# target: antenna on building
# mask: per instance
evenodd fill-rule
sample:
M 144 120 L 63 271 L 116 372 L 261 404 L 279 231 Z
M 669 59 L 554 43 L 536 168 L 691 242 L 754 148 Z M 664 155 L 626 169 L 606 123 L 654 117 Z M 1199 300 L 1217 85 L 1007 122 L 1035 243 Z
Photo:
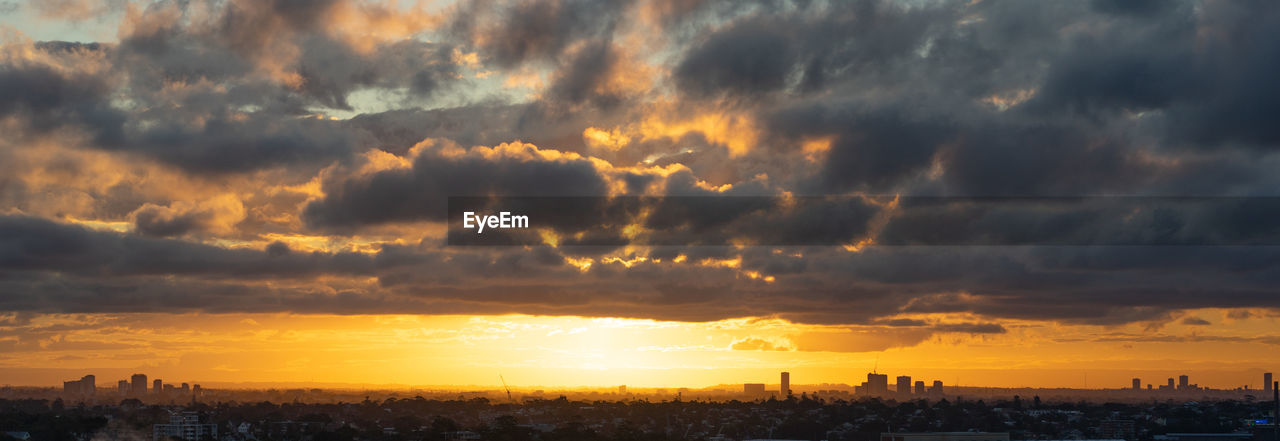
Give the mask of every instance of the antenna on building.
M 879 357 L 877 356 L 873 369 L 873 374 L 878 373 L 878 361 Z
M 501 376 L 503 375 L 499 374 L 500 379 L 508 397 L 509 401 L 514 404 L 515 402 L 512 396 L 511 391 L 509 387 L 505 382 L 505 379 Z

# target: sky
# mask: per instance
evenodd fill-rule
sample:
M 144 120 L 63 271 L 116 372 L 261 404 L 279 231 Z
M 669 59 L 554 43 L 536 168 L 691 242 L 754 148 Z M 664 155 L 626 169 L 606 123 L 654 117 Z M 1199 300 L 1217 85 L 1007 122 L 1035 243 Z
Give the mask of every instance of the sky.
M 1212 387 L 1261 387 L 1261 374 L 1280 367 L 1280 123 L 1280 3 L 1213 1 L 921 1 L 537 0 L 464 2 L 0 0 L 0 249 L 0 379 L 9 384 L 52 385 L 92 372 L 106 385 L 137 371 L 175 381 L 464 386 L 499 384 L 499 374 L 515 385 L 692 387 L 776 380 L 778 371 L 791 371 L 794 384 L 859 383 L 871 369 L 950 385 L 1124 388 L 1134 376 L 1154 385 L 1181 374 Z M 535 245 L 469 247 L 450 242 L 449 197 L 504 198 L 570 197 L 574 207 L 535 207 Z

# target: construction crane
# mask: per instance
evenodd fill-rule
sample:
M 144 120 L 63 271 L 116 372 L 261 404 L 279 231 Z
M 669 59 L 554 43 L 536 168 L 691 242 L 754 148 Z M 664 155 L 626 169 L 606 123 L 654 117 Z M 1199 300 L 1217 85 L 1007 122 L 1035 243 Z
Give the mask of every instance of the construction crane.
M 511 391 L 509 387 L 505 382 L 505 379 L 501 376 L 503 375 L 499 374 L 500 380 L 505 389 L 507 395 L 510 402 L 513 404 L 515 403 L 514 399 L 513 399 Z

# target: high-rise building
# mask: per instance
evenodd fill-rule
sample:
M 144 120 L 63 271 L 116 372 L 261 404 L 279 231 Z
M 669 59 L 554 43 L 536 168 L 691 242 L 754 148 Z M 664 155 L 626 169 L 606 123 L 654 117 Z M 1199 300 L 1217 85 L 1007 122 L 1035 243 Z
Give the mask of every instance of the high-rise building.
M 130 391 L 130 383 L 126 380 L 119 380 L 117 386 L 117 390 L 118 394 L 123 395 L 128 395 Z
M 937 396 L 943 395 L 943 385 L 942 381 L 934 380 L 932 386 L 928 392 L 931 395 L 939 395 Z
M 92 395 L 96 394 L 96 377 L 93 375 L 86 375 L 81 378 L 82 387 L 87 395 Z
M 1273 374 L 1268 372 L 1269 373 L 1264 373 L 1263 377 L 1264 385 L 1264 391 L 1269 393 L 1272 391 L 1273 383 Z
M 152 385 L 152 393 L 156 394 L 160 394 L 163 389 L 163 384 L 162 380 L 157 378 L 157 379 L 153 380 Z
M 1140 390 L 1141 388 L 1141 382 L 1140 378 L 1133 378 L 1132 381 L 1132 389 L 1136 390 Z
M 910 376 L 898 376 L 896 379 L 896 390 L 897 394 L 902 395 L 911 395 L 911 384 L 912 384 Z
M 782 372 L 780 382 L 780 396 L 784 398 L 791 395 L 790 386 L 790 376 L 789 372 Z
M 924 381 L 915 381 L 914 386 L 914 394 L 922 396 L 926 393 L 926 387 Z
M 1172 378 L 1168 378 L 1166 387 L 1171 390 L 1175 388 L 1175 380 Z
M 765 385 L 762 383 L 745 383 L 743 387 L 743 393 L 746 395 L 765 395 Z
M 887 394 L 888 390 L 887 385 L 887 380 L 888 378 L 887 374 L 867 373 L 867 380 L 868 392 L 873 395 L 882 395 Z
M 1178 378 L 1178 389 L 1182 390 L 1183 389 L 1187 389 L 1189 386 L 1189 379 L 1188 375 L 1180 375 Z
M 144 395 L 147 391 L 147 376 L 144 374 L 133 374 L 131 377 L 130 393 L 136 396 Z
M 76 396 L 93 396 L 96 392 L 96 377 L 93 375 L 85 375 L 80 380 L 64 381 L 64 394 Z

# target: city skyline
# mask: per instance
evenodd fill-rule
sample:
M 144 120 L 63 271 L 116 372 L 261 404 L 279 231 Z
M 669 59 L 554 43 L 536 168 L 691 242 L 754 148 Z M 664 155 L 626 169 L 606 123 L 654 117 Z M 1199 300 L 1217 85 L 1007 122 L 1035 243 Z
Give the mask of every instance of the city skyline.
M 1060 389 L 1133 391 L 1155 393 L 1210 391 L 1255 391 L 1265 394 L 1273 391 L 1273 372 L 1262 373 L 1260 386 L 1247 384 L 1235 387 L 1219 388 L 1190 382 L 1191 375 L 1181 374 L 1167 378 L 1167 384 L 1142 383 L 1140 378 L 1133 378 L 1130 387 L 1109 387 L 1104 385 L 1094 388 L 1063 388 L 1024 386 L 1008 387 L 994 387 L 986 385 L 946 385 L 942 380 L 930 379 L 928 385 L 923 379 L 913 382 L 911 375 L 898 375 L 894 384 L 887 383 L 888 375 L 873 371 L 866 374 L 866 380 L 859 385 L 848 383 L 792 383 L 790 371 L 781 371 L 779 383 L 743 383 L 743 394 L 781 398 L 793 394 L 797 395 L 819 391 L 839 391 L 856 396 L 879 396 L 903 398 L 940 398 L 947 395 L 942 388 L 1045 389 Z M 151 395 L 200 394 L 201 384 L 179 383 L 164 383 L 161 378 L 153 378 L 151 387 L 147 387 L 147 373 L 136 373 L 118 381 L 119 388 L 104 390 L 125 397 L 134 397 Z M 501 380 L 498 384 L 447 385 L 397 385 L 404 388 L 429 386 L 446 390 L 466 391 L 478 387 L 501 387 L 510 390 L 528 391 L 532 390 L 545 391 L 548 386 L 554 390 L 616 390 L 621 396 L 628 393 L 628 385 L 593 386 L 583 385 L 510 385 Z M 732 393 L 732 384 L 720 384 L 695 386 L 685 385 L 639 385 L 639 393 L 697 391 L 711 390 Z M 92 396 L 96 394 L 96 374 L 87 374 L 76 380 L 63 380 L 62 393 L 72 396 Z M 789 393 L 791 386 L 804 387 L 802 391 Z M 630 390 L 637 393 L 637 385 L 633 384 Z M 780 389 L 769 389 L 776 384 Z M 256 388 L 242 387 L 248 391 Z M 20 386 L 40 386 L 36 385 L 15 385 Z M 727 390 L 721 387 L 730 386 Z

